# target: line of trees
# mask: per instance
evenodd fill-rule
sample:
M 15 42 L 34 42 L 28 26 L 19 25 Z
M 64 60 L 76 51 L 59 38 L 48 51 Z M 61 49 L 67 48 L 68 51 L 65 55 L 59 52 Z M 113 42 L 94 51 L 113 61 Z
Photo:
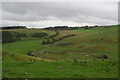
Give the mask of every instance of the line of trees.
M 85 25 L 87 26 L 80 27 L 78 26 L 74 27 L 62 26 L 57 26 L 44 28 L 44 29 L 49 30 L 69 30 L 80 29 L 84 28 L 82 29 L 90 29 L 94 28 L 98 28 L 101 27 L 97 25 L 93 26 L 91 26 Z
M 28 27 L 24 26 L 9 26 L 7 27 L 1 27 L 0 29 L 4 29 L 2 30 L 9 29 L 26 29 Z
M 69 30 L 78 29 L 78 27 L 74 27 L 62 26 L 56 26 L 52 27 L 48 27 L 43 29 L 50 30 Z

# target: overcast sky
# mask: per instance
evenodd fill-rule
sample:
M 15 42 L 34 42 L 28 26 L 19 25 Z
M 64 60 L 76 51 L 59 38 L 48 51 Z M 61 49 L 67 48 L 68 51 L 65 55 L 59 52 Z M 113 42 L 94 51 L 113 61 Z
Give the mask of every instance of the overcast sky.
M 3 26 L 20 25 L 31 27 L 35 27 L 40 28 L 51 26 L 65 25 L 70 26 L 76 26 L 93 25 L 110 25 L 117 24 L 118 22 L 118 3 L 116 2 L 3 2 L 2 5 L 2 19 L 3 23 L 2 24 Z

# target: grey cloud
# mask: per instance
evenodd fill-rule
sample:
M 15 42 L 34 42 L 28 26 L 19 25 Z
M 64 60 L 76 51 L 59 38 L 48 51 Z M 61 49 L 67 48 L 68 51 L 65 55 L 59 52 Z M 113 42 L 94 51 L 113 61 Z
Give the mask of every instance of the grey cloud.
M 36 22 L 50 20 L 57 20 L 68 21 L 72 21 L 78 23 L 84 23 L 101 24 L 116 24 L 117 20 L 117 2 L 69 2 L 71 3 L 67 2 L 13 2 L 7 3 L 9 2 L 4 2 L 2 6 L 3 14 L 3 20 L 19 21 L 22 22 L 22 21 L 27 22 Z

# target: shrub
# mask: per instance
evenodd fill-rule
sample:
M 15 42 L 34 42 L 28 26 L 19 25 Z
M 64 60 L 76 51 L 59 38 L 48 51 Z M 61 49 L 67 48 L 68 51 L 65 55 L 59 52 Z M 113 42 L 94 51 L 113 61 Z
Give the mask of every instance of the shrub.
M 49 35 L 45 33 L 36 33 L 31 36 L 33 37 L 37 37 L 41 38 Z
M 42 44 L 54 44 L 54 41 L 51 39 L 46 39 L 48 40 L 44 40 L 43 39 Z
M 47 40 L 43 40 L 42 43 L 43 44 L 48 44 Z
M 21 37 L 19 33 L 12 31 L 2 31 L 2 43 L 7 43 L 16 41 L 21 40 Z

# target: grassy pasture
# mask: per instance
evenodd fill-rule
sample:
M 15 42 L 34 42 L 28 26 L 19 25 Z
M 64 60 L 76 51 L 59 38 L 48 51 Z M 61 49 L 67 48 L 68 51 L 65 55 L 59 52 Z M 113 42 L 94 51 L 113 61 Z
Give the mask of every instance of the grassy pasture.
M 97 28 L 86 30 L 82 29 L 72 30 L 61 30 L 60 29 L 59 34 L 56 38 L 55 36 L 56 39 L 61 37 L 67 35 L 75 34 L 76 36 L 69 37 L 59 41 L 54 44 L 49 45 L 45 45 L 41 44 L 43 39 L 37 38 L 29 37 L 20 41 L 9 43 L 3 44 L 3 77 L 6 78 L 21 78 L 19 77 L 26 78 L 75 78 L 117 78 L 118 76 L 118 27 L 116 26 L 112 26 L 110 27 L 105 27 Z M 56 33 L 53 31 L 42 30 L 34 29 L 24 29 L 22 30 L 12 30 L 21 33 L 25 33 L 29 36 L 32 34 L 39 32 L 44 32 L 50 35 L 54 35 Z M 101 59 L 97 59 L 96 57 L 101 55 L 104 54 L 111 58 L 109 59 L 111 60 L 106 60 L 102 61 Z M 36 52 L 41 52 L 37 54 L 33 55 L 37 57 L 34 57 L 26 55 L 29 51 Z M 73 62 L 74 58 L 78 59 L 78 63 Z M 44 52 L 48 52 L 45 55 Z M 7 31 L 13 31 L 9 30 Z

